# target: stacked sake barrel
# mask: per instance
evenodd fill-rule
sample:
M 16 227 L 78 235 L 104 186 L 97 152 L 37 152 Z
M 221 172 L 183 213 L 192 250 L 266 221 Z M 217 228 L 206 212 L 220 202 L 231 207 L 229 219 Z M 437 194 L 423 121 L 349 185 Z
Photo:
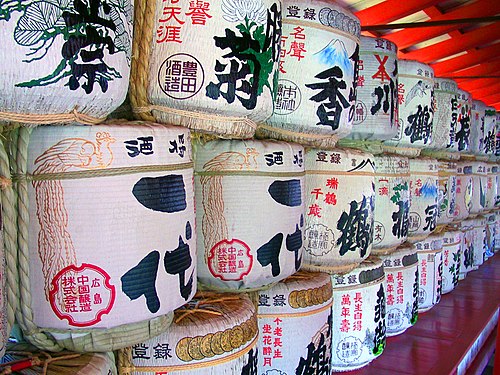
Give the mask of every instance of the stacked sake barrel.
M 437 304 L 441 300 L 443 267 L 442 257 L 443 243 L 443 237 L 440 235 L 431 235 L 424 240 L 415 244 L 417 251 L 419 263 L 419 291 L 418 304 L 419 312 L 426 312 Z

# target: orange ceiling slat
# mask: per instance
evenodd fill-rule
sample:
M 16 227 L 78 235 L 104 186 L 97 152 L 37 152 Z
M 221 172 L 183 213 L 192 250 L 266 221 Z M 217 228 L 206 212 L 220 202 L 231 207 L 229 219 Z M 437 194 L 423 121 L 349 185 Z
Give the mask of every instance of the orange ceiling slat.
M 356 12 L 355 14 L 360 20 L 362 25 L 372 25 L 389 23 L 419 11 L 423 9 L 434 5 L 440 2 L 440 0 L 388 0 Z
M 435 61 L 458 53 L 464 50 L 466 50 L 486 44 L 498 39 L 500 39 L 500 22 L 481 27 L 457 37 L 426 47 L 417 50 L 399 54 L 401 58 L 408 59 L 412 59 L 427 63 L 431 63 Z
M 482 101 L 485 102 L 486 105 L 490 106 L 493 104 L 500 102 L 500 93 L 497 93 L 495 94 L 483 97 L 477 97 L 477 99 Z
M 483 79 L 478 79 L 462 80 L 460 83 L 460 87 L 467 91 L 471 92 L 472 91 L 477 89 L 484 88 L 489 86 L 494 85 L 498 82 L 498 78 L 481 78 Z
M 433 64 L 431 64 L 434 70 L 436 76 L 441 76 L 447 73 L 453 72 L 458 70 L 467 68 L 475 65 L 479 63 L 485 62 L 498 57 L 500 49 L 500 43 L 497 43 L 479 50 L 474 49 L 467 51 L 467 54 L 441 62 Z
M 484 88 L 478 89 L 471 91 L 469 91 L 472 95 L 474 99 L 477 97 L 486 97 L 493 94 L 500 93 L 500 84 L 498 81 L 497 83 Z
M 480 2 L 475 2 L 471 4 L 467 4 L 450 12 L 443 14 L 435 7 L 431 7 L 423 10 L 431 17 L 431 21 L 441 21 L 488 16 L 495 15 L 500 12 L 500 2 L 497 0 L 483 0 Z M 390 40 L 396 44 L 400 50 L 407 48 L 413 45 L 461 28 L 463 24 L 450 24 L 450 25 L 431 27 L 425 27 L 418 29 L 404 29 L 383 37 Z
M 478 76 L 499 75 L 497 74 L 500 70 L 500 58 L 495 59 L 489 62 L 480 64 L 476 66 L 447 74 L 446 77 L 457 77 Z

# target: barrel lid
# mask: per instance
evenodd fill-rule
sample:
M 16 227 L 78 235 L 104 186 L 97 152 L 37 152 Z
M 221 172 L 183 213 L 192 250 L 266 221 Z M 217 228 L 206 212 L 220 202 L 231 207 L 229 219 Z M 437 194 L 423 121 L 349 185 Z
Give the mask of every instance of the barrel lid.
M 419 242 L 415 243 L 415 246 L 418 252 L 427 252 L 440 251 L 443 247 L 443 235 L 441 234 L 432 234 L 425 239 Z
M 374 157 L 375 165 L 375 175 L 396 174 L 404 176 L 407 175 L 409 176 L 410 171 L 409 166 L 409 159 L 405 157 L 401 156 L 393 155 L 377 155 Z
M 331 150 L 309 149 L 306 153 L 306 174 L 314 174 L 314 171 L 346 172 L 352 175 L 363 175 L 367 174 L 372 175 L 374 174 L 374 156 L 368 153 L 352 149 L 344 149 L 339 148 Z
M 405 243 L 399 247 L 396 251 L 387 255 L 380 256 L 383 262 L 384 268 L 394 268 L 405 267 L 410 266 L 418 262 L 417 250 L 415 246 L 409 243 Z
M 438 160 L 430 158 L 419 158 L 417 159 L 409 159 L 409 168 L 411 174 L 428 173 L 434 174 L 438 176 L 439 166 Z
M 370 52 L 368 53 L 375 52 L 379 53 L 381 51 L 380 47 L 382 43 L 384 47 L 383 53 L 397 55 L 397 45 L 390 40 L 378 37 L 373 37 L 361 35 L 360 38 L 360 54 Z
M 458 87 L 457 83 L 453 80 L 452 79 L 440 78 L 436 77 L 434 80 L 434 90 L 437 92 L 447 92 L 454 93 L 456 94 Z
M 382 260 L 376 256 L 371 255 L 366 259 L 356 268 L 347 274 L 341 275 L 331 275 L 333 290 L 337 289 L 348 288 L 354 286 L 359 286 L 383 279 L 384 275 Z
M 428 79 L 433 80 L 434 78 L 434 71 L 432 67 L 426 64 L 416 60 L 399 60 L 399 64 L 398 68 L 399 76 L 407 76 L 416 78 L 420 77 L 424 79 Z M 434 86 L 432 84 L 431 88 Z
M 461 240 L 462 232 L 457 230 L 452 230 L 454 231 L 447 231 L 443 233 L 443 245 L 444 247 L 459 244 Z

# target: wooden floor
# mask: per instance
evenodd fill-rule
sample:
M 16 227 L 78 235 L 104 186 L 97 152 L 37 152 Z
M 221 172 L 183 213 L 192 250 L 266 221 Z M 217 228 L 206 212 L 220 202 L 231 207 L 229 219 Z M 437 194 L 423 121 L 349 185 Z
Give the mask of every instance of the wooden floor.
M 472 348 L 475 341 L 485 330 L 487 325 L 493 321 L 500 304 L 500 254 L 496 254 L 476 271 L 471 272 L 464 280 L 460 281 L 456 289 L 442 297 L 440 303 L 427 312 L 419 315 L 417 324 L 401 335 L 388 338 L 385 352 L 370 364 L 362 369 L 345 373 L 351 375 L 415 374 L 422 375 L 430 374 L 435 375 L 454 374 L 468 351 Z M 497 327 L 493 327 L 492 334 L 485 337 L 486 344 L 472 365 L 470 373 L 480 372 L 494 350 Z M 495 369 L 500 374 L 500 369 Z

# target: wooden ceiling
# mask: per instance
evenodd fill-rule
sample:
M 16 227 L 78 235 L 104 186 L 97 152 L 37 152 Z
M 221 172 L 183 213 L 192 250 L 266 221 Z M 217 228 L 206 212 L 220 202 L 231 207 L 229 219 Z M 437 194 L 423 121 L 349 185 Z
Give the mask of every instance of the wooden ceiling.
M 395 42 L 399 47 L 399 59 L 414 59 L 431 65 L 437 77 L 453 78 L 461 88 L 471 93 L 474 99 L 480 100 L 500 111 L 500 0 L 385 0 L 339 0 L 335 2 L 347 8 L 360 19 L 364 35 L 379 36 Z

